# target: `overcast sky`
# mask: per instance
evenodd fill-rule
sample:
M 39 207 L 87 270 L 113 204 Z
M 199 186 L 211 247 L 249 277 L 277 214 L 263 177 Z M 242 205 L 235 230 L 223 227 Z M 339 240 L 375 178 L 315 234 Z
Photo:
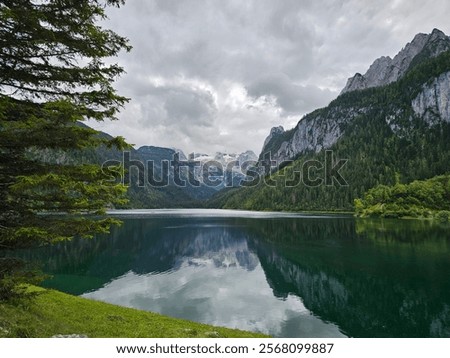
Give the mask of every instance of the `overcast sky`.
M 121 135 L 136 146 L 149 145 L 180 148 L 187 153 L 193 151 L 213 154 L 217 151 L 240 152 L 250 149 L 259 154 L 264 140 L 273 126 L 283 125 L 285 129 L 293 127 L 308 112 L 326 105 L 337 96 L 349 77 L 358 72 L 364 73 L 375 59 L 383 55 L 393 56 L 419 32 L 430 33 L 434 27 L 450 34 L 450 2 L 446 0 L 350 0 L 346 1 L 258 0 L 128 0 L 124 7 L 108 10 L 109 20 L 106 25 L 118 33 L 129 38 L 133 48 L 130 54 L 123 53 L 116 61 L 128 72 L 117 81 L 116 86 L 120 94 L 130 97 L 131 101 L 119 115 L 120 121 L 97 124 L 93 127 L 114 135 Z

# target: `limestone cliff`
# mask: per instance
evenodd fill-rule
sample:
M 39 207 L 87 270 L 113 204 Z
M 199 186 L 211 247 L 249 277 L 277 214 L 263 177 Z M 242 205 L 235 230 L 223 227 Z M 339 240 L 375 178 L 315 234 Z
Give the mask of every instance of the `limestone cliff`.
M 371 104 L 347 101 L 340 96 L 327 107 L 313 112 L 303 117 L 293 129 L 286 131 L 281 127 L 274 127 L 265 141 L 260 159 L 270 152 L 271 158 L 276 161 L 278 166 L 285 161 L 294 159 L 307 152 L 319 152 L 332 146 L 344 135 L 345 128 L 349 126 L 356 117 L 367 114 L 373 109 Z M 355 90 L 373 88 L 391 84 L 401 79 L 413 69 L 425 61 L 436 57 L 446 51 L 450 51 L 450 38 L 440 31 L 435 29 L 430 35 L 419 34 L 393 59 L 382 57 L 376 60 L 365 75 L 357 74 L 351 78 L 342 92 L 347 96 L 353 96 L 350 92 Z M 387 99 L 383 110 L 386 114 L 385 120 L 393 132 L 399 135 L 403 135 L 398 123 L 399 118 L 413 114 L 431 125 L 439 121 L 450 122 L 450 72 L 446 70 L 417 88 L 417 96 L 410 102 L 397 108 Z
M 439 120 L 450 122 L 450 72 L 447 72 L 434 79 L 432 83 L 424 85 L 421 92 L 419 94 L 412 102 L 412 107 L 415 114 L 431 124 Z
M 358 73 L 349 79 L 341 94 L 347 92 L 386 85 L 396 81 L 403 77 L 411 66 L 424 58 L 436 57 L 443 52 L 450 49 L 450 38 L 435 28 L 431 34 L 419 34 L 415 36 L 413 40 L 409 43 L 392 59 L 388 56 L 381 57 L 375 61 L 364 75 Z

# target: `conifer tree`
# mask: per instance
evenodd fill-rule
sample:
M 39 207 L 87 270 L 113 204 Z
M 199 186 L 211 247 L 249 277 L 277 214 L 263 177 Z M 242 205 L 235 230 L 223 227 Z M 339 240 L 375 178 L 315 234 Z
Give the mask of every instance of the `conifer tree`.
M 106 178 L 99 165 L 63 160 L 69 153 L 92 149 L 101 145 L 114 146 L 120 149 L 127 145 L 121 137 L 110 139 L 99 136 L 98 132 L 79 123 L 89 119 L 100 121 L 113 120 L 120 109 L 129 99 L 117 94 L 113 86 L 114 80 L 125 71 L 110 61 L 122 50 L 127 51 L 131 49 L 127 39 L 99 25 L 106 17 L 105 11 L 108 6 L 121 6 L 124 0 L 1 0 L 0 5 L 0 301 L 21 294 L 21 282 L 29 282 L 34 275 L 28 275 L 26 266 L 21 260 L 14 258 L 14 250 L 51 243 L 77 236 L 86 237 L 98 232 L 106 232 L 115 221 L 110 218 L 97 219 L 108 207 L 123 201 L 124 188 L 119 185 L 106 185 Z M 54 153 L 52 161 L 45 157 L 48 151 Z

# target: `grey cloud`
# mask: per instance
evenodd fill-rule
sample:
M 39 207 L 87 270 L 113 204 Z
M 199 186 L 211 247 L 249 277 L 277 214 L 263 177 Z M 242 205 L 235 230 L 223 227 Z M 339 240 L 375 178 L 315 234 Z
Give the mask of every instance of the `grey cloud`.
M 190 126 L 188 125 L 212 126 L 217 110 L 212 96 L 210 92 L 197 90 L 190 88 L 182 88 L 170 87 L 158 89 L 159 94 L 158 98 L 164 101 L 164 108 L 167 114 L 167 119 L 169 122 L 173 122 L 177 125 Z
M 150 127 L 160 125 L 165 126 L 172 135 L 174 130 L 187 131 L 201 127 L 212 127 L 217 114 L 217 108 L 212 93 L 209 91 L 182 85 L 177 86 L 173 85 L 155 87 L 148 84 L 145 92 L 137 97 L 141 104 L 142 118 L 138 119 L 143 127 Z
M 309 85 L 304 86 L 294 84 L 287 76 L 279 75 L 271 75 L 260 78 L 247 87 L 248 94 L 254 97 L 271 96 L 275 97 L 277 105 L 283 109 L 283 115 L 289 115 L 309 112 L 331 101 L 338 94 L 327 89 L 322 90 L 315 86 Z
M 141 1 L 133 1 L 131 9 L 136 17 L 138 11 L 149 16 L 133 20 L 134 35 L 130 37 L 135 44 L 135 54 L 131 57 L 140 58 L 141 69 L 146 71 L 154 67 L 158 72 L 167 76 L 181 75 L 197 77 L 219 82 L 225 78 L 240 81 L 253 80 L 254 77 L 273 69 L 284 69 L 286 63 L 295 63 L 289 75 L 304 74 L 312 63 L 312 49 L 315 42 L 312 20 L 304 21 L 300 18 L 304 12 L 302 2 L 293 1 L 297 10 L 290 9 L 284 2 L 268 1 L 257 1 L 235 2 L 229 1 L 219 2 L 189 1 L 165 2 L 152 2 L 143 5 Z

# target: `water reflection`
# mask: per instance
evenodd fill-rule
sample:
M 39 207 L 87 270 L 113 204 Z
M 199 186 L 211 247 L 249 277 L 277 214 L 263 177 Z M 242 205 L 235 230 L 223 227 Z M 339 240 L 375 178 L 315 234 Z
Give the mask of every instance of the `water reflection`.
M 123 305 L 213 324 L 264 332 L 281 337 L 337 337 L 343 334 L 356 337 L 450 337 L 450 240 L 448 228 L 421 221 L 399 221 L 355 220 L 351 218 L 285 218 L 193 217 L 175 215 L 124 220 L 124 226 L 114 229 L 110 236 L 91 240 L 79 240 L 27 253 L 45 264 L 45 270 L 55 276 L 48 285 L 68 292 Z

